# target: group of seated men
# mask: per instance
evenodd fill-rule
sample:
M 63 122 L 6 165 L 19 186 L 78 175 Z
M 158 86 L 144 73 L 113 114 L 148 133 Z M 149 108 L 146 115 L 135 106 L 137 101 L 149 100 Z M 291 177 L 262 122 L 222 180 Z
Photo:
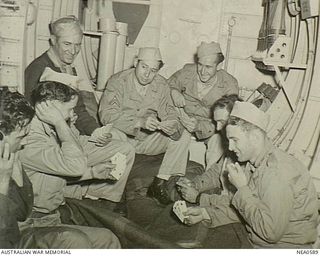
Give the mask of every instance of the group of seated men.
M 32 230 L 37 248 L 121 248 L 119 240 L 110 230 L 103 228 L 62 224 L 59 210 L 66 202 L 66 198 L 88 199 L 103 199 L 114 202 L 120 202 L 136 154 L 154 155 L 165 153 L 158 173 L 146 194 L 164 206 L 172 202 L 167 189 L 167 182 L 173 177 L 180 176 L 177 186 L 182 198 L 189 203 L 184 222 L 187 226 L 201 222 L 211 228 L 236 222 L 243 222 L 247 229 L 249 239 L 253 247 L 307 248 L 312 246 L 317 237 L 318 212 L 316 192 L 307 169 L 296 159 L 274 146 L 267 136 L 269 116 L 251 103 L 241 101 L 238 97 L 238 85 L 236 79 L 226 72 L 217 68 L 224 58 L 218 43 L 201 43 L 197 51 L 197 63 L 186 65 L 167 80 L 158 74 L 163 64 L 159 49 L 150 47 L 140 48 L 133 68 L 115 74 L 108 81 L 97 111 L 97 116 L 90 115 L 84 102 L 87 95 L 72 78 L 78 75 L 73 63 L 79 52 L 83 34 L 78 20 L 71 15 L 59 19 L 50 24 L 50 48 L 27 67 L 25 74 L 25 97 L 4 87 L 0 91 L 0 198 L 1 202 L 0 219 L 0 248 L 23 248 L 28 246 L 23 235 Z M 206 160 L 207 166 L 205 172 L 191 180 L 185 177 L 189 146 L 191 138 L 202 141 L 207 145 Z M 110 173 L 115 168 L 110 159 L 119 152 L 125 156 L 125 169 L 117 180 Z M 105 126 L 112 124 L 112 128 L 107 132 L 103 132 Z M 217 194 L 210 193 L 215 188 L 221 191 Z

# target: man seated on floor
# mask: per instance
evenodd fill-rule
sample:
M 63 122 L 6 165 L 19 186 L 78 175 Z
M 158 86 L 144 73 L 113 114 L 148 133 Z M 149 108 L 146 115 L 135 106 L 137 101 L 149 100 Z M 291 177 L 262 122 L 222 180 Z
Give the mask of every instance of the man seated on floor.
M 79 229 L 67 226 L 61 227 L 44 227 L 38 228 L 33 226 L 21 227 L 21 234 L 18 225 L 18 221 L 25 221 L 31 212 L 33 204 L 33 194 L 32 185 L 25 172 L 22 170 L 21 165 L 17 157 L 21 142 L 29 131 L 31 121 L 34 115 L 34 110 L 30 104 L 23 96 L 16 92 L 11 92 L 5 87 L 1 87 L 0 92 L 0 193 L 0 248 L 28 248 L 49 249 L 54 248 L 69 249 L 84 248 L 88 249 L 99 248 L 120 248 L 119 240 L 107 229 L 95 228 L 87 228 Z
M 178 189 L 183 199 L 184 199 L 190 203 L 195 203 L 201 208 L 205 208 L 209 216 L 212 220 L 211 227 L 216 227 L 232 223 L 240 222 L 239 217 L 234 208 L 230 207 L 232 198 L 235 192 L 235 188 L 228 180 L 226 176 L 226 164 L 231 161 L 234 162 L 235 158 L 233 154 L 228 151 L 228 145 L 225 128 L 232 110 L 235 102 L 240 100 L 236 94 L 232 94 L 230 95 L 225 95 L 216 101 L 212 108 L 213 118 L 219 138 L 216 150 L 221 156 L 220 161 L 211 165 L 204 173 L 195 177 L 191 180 L 185 177 L 181 177 L 177 183 Z M 216 207 L 207 207 L 213 205 Z
M 148 190 L 147 195 L 156 199 L 163 204 L 167 204 L 171 201 L 169 197 L 166 185 L 170 177 L 175 176 L 182 176 L 185 174 L 188 155 L 188 150 L 190 139 L 179 121 L 170 96 L 170 89 L 165 79 L 157 73 L 163 64 L 159 49 L 150 47 L 139 48 L 139 53 L 134 62 L 134 68 L 117 73 L 110 78 L 107 84 L 106 89 L 101 99 L 99 110 L 100 121 L 104 124 L 113 123 L 113 127 L 117 129 L 122 133 L 122 137 L 134 146 L 137 154 L 155 155 L 166 152 L 165 153 L 159 172 Z
M 65 204 L 65 196 L 80 199 L 84 197 L 105 199 L 114 202 L 120 202 L 134 159 L 134 148 L 128 143 L 112 139 L 106 145 L 100 144 L 97 146 L 95 142 L 91 142 L 88 136 L 80 135 L 74 126 L 71 120 L 75 114 L 73 110 L 77 103 L 78 97 L 78 92 L 66 85 L 57 82 L 49 81 L 39 83 L 38 87 L 33 92 L 32 97 L 35 105 L 36 115 L 32 120 L 30 132 L 26 138 L 26 142 L 20 156 L 21 161 L 34 187 L 35 194 L 34 215 L 49 221 L 60 222 L 58 211 L 59 206 Z M 110 158 L 119 152 L 125 156 L 125 168 L 119 180 L 115 180 L 109 173 L 115 166 L 110 162 Z M 86 181 L 91 180 L 84 185 L 78 183 L 83 180 Z M 66 185 L 70 181 L 74 185 Z
M 229 146 L 229 150 L 235 152 L 239 162 L 247 163 L 245 167 L 240 166 L 238 162 L 227 164 L 229 181 L 234 185 L 237 190 L 232 200 L 232 204 L 245 222 L 251 244 L 257 248 L 311 248 L 317 236 L 317 223 L 318 215 L 317 198 L 315 189 L 307 169 L 301 162 L 273 145 L 266 133 L 269 122 L 269 116 L 249 102 L 236 102 L 230 116 L 226 130 Z M 205 220 L 209 225 L 214 221 L 200 208 L 187 210 L 187 223 L 193 223 Z
M 189 136 L 194 136 L 197 141 L 202 141 L 207 145 L 206 160 L 206 166 L 209 167 L 220 159 L 221 155 L 215 150 L 219 141 L 219 136 L 215 132 L 215 127 L 212 121 L 212 117 L 211 108 L 218 99 L 225 95 L 238 94 L 238 82 L 234 77 L 225 71 L 218 69 L 219 64 L 223 62 L 224 58 L 219 44 L 215 42 L 206 43 L 202 42 L 197 50 L 197 63 L 187 64 L 180 70 L 174 73 L 168 80 L 171 90 L 171 94 L 174 105 L 179 109 L 180 119 L 185 128 L 189 131 Z
M 55 21 L 50 24 L 50 48 L 44 53 L 29 64 L 25 71 L 25 95 L 28 100 L 31 101 L 31 96 L 32 92 L 37 86 L 46 68 L 49 68 L 53 71 L 76 76 L 77 72 L 73 64 L 77 56 L 80 52 L 83 34 L 79 20 L 73 16 L 66 16 Z M 92 93 L 85 91 L 80 88 L 78 96 L 78 101 L 74 111 L 78 116 L 75 125 L 80 132 L 80 134 L 91 135 L 94 130 L 99 127 L 99 125 L 96 119 L 90 115 L 85 105 L 84 100 L 87 96 L 93 96 Z M 95 98 L 91 97 L 92 104 L 96 106 Z M 96 116 L 97 107 L 93 111 Z

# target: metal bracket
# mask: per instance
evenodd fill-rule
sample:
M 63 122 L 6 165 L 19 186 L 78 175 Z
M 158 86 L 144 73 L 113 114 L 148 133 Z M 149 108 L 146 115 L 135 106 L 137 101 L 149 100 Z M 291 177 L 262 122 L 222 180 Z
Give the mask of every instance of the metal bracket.
M 287 100 L 287 102 L 288 102 L 292 112 L 295 112 L 295 108 L 292 102 L 292 100 L 288 94 L 287 95 L 286 87 L 287 89 L 286 83 L 280 71 L 279 66 L 274 66 L 274 70 L 275 68 L 276 75 L 279 80 L 280 84 L 280 88 L 282 89 Z

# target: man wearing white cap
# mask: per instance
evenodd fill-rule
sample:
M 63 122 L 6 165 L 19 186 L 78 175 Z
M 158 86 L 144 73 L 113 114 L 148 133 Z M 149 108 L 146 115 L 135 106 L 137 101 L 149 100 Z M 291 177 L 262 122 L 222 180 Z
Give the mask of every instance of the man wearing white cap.
M 154 155 L 166 152 L 164 158 L 157 176 L 151 185 L 148 190 L 148 195 L 155 198 L 161 203 L 166 204 L 170 202 L 166 185 L 168 179 L 173 176 L 184 176 L 187 162 L 189 142 L 190 140 L 187 133 L 179 122 L 177 113 L 174 108 L 170 94 L 170 89 L 166 81 L 158 72 L 163 64 L 159 48 L 147 47 L 139 49 L 138 55 L 134 62 L 134 68 L 120 72 L 111 77 L 108 82 L 100 103 L 99 110 L 100 119 L 103 124 L 112 123 L 114 128 L 118 129 L 121 133 L 121 137 L 130 142 L 135 148 L 137 153 L 141 154 Z
M 49 77 L 45 77 L 48 72 L 56 72 L 61 73 L 61 79 L 64 84 L 67 84 L 64 74 L 68 74 L 77 78 L 77 73 L 73 64 L 80 51 L 83 34 L 79 20 L 74 16 L 67 16 L 58 19 L 50 24 L 50 41 L 51 45 L 49 49 L 29 64 L 25 71 L 25 96 L 30 101 L 32 92 L 38 85 L 39 81 L 48 80 Z M 84 102 L 85 99 L 93 99 L 90 102 L 90 106 L 97 111 L 94 96 L 90 91 L 79 90 L 79 99 L 75 111 L 78 117 L 75 123 L 75 125 L 82 135 L 91 135 L 94 130 L 99 127 L 97 120 L 89 114 L 89 113 Z
M 269 116 L 249 102 L 236 102 L 227 126 L 227 135 L 229 142 L 229 149 L 236 153 L 239 162 L 248 162 L 244 170 L 238 163 L 228 165 L 229 179 L 237 189 L 231 204 L 237 209 L 245 221 L 249 235 L 249 239 L 255 247 L 278 247 L 282 248 L 303 247 L 311 247 L 317 236 L 317 221 L 318 215 L 316 191 L 306 167 L 299 161 L 287 153 L 274 146 L 266 134 L 269 121 Z
M 236 79 L 225 71 L 216 69 L 224 59 L 219 43 L 213 42 L 208 43 L 202 42 L 198 48 L 197 53 L 197 63 L 193 64 L 186 64 L 183 68 L 172 75 L 169 79 L 169 84 L 171 88 L 171 94 L 175 106 L 179 108 L 181 121 L 185 128 L 198 140 L 204 141 L 207 145 L 206 161 L 208 166 L 218 161 L 221 156 L 214 154 L 214 148 L 217 143 L 217 138 L 214 136 L 215 132 L 215 128 L 211 118 L 211 108 L 218 99 L 225 95 L 234 94 L 238 94 L 238 84 Z
M 269 122 L 269 116 L 252 104 L 247 102 L 235 102 L 226 130 L 229 143 L 229 150 L 235 152 L 239 162 L 246 164 L 243 168 L 238 162 L 227 164 L 229 181 L 235 186 L 236 191 L 231 201 L 232 207 L 236 209 L 245 222 L 250 241 L 255 248 L 310 248 L 317 237 L 317 224 L 318 212 L 316 192 L 306 167 L 296 159 L 273 145 L 266 133 Z M 208 213 L 210 209 L 215 210 L 215 205 L 209 205 L 205 207 L 190 207 L 185 214 L 187 217 L 186 224 L 193 224 L 203 220 L 210 226 L 214 226 L 216 220 L 211 218 Z M 231 210 L 225 209 L 225 215 L 229 214 Z

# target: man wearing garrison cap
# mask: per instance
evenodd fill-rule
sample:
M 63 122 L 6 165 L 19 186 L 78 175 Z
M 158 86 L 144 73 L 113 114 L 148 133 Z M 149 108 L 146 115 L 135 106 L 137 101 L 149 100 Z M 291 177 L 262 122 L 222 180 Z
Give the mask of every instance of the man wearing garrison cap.
M 269 116 L 252 104 L 247 102 L 235 102 L 226 130 L 229 143 L 229 150 L 236 153 L 238 160 L 244 164 L 240 166 L 238 162 L 227 164 L 229 181 L 235 186 L 236 191 L 231 201 L 232 206 L 244 220 L 250 241 L 255 248 L 311 248 L 317 236 L 317 221 L 318 215 L 317 198 L 315 189 L 306 167 L 299 161 L 287 153 L 274 146 L 266 134 L 269 122 Z M 211 204 L 207 207 L 195 207 L 189 208 L 185 215 L 189 216 L 186 222 L 192 224 L 204 220 L 209 226 L 214 224 L 216 220 L 211 218 L 210 210 L 215 211 L 215 206 Z M 225 210 L 226 216 L 231 211 Z M 222 210 L 218 213 L 223 214 Z
M 215 42 L 207 43 L 203 41 L 197 49 L 197 63 L 193 64 L 186 64 L 183 68 L 172 75 L 168 81 L 171 88 L 171 95 L 175 106 L 179 109 L 181 122 L 188 131 L 193 136 L 198 140 L 203 141 L 207 144 L 207 150 L 206 157 L 207 167 L 216 162 L 221 158 L 221 154 L 216 154 L 213 152 L 220 152 L 213 149 L 217 146 L 217 137 L 215 136 L 215 126 L 212 121 L 211 116 L 211 108 L 218 99 L 225 95 L 238 94 L 238 84 L 236 79 L 225 71 L 217 69 L 219 64 L 225 60 L 219 44 Z
M 167 180 L 173 176 L 184 176 L 187 162 L 189 142 L 190 140 L 188 134 L 180 123 L 170 95 L 170 89 L 166 81 L 158 72 L 163 64 L 159 48 L 147 47 L 139 49 L 138 55 L 134 62 L 134 68 L 120 72 L 111 77 L 108 82 L 100 103 L 99 110 L 100 121 L 104 124 L 113 123 L 113 127 L 119 130 L 120 138 L 127 140 L 135 147 L 137 153 L 151 155 L 156 155 L 165 152 L 164 158 L 157 176 L 151 185 L 148 190 L 148 195 L 157 199 L 160 203 L 167 204 L 170 200 L 166 186 Z

